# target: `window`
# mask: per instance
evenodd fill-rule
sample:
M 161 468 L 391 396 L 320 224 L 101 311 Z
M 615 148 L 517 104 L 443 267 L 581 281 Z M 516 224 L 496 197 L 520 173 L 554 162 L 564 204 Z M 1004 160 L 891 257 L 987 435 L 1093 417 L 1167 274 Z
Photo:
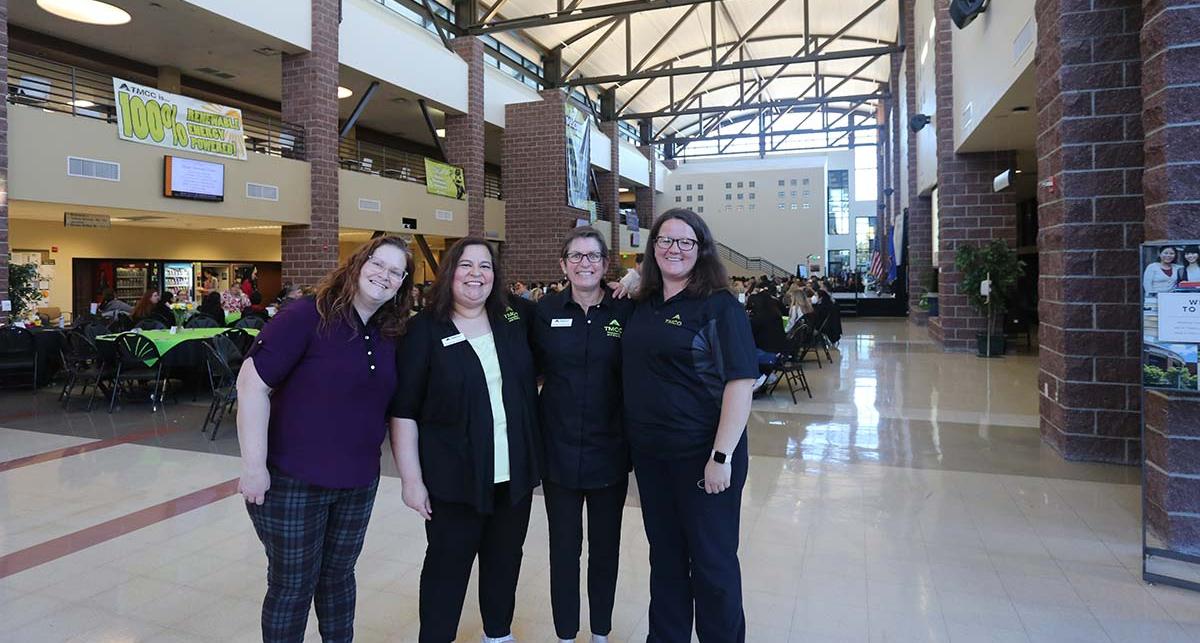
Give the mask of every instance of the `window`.
M 802 204 L 802 209 L 811 209 L 811 204 L 806 202 Z
M 790 193 L 790 195 L 793 199 L 797 197 L 797 191 L 793 190 Z
M 704 194 L 703 196 L 702 194 L 697 196 L 697 201 L 699 202 L 703 202 L 704 200 Z
M 784 203 L 778 203 L 778 209 L 779 209 L 783 210 L 786 207 Z
M 755 200 L 755 193 L 749 193 L 748 197 L 750 201 L 751 200 Z
M 697 183 L 696 186 L 697 190 L 703 190 L 704 188 L 703 184 L 701 183 Z
M 804 185 L 808 185 L 810 184 L 810 180 L 809 178 L 806 178 L 802 179 L 802 184 Z
M 828 172 L 827 195 L 827 216 L 828 220 L 827 231 L 829 235 L 844 235 L 850 233 L 850 213 L 849 170 L 832 170 Z M 847 265 L 849 261 L 847 257 Z
M 744 187 L 743 184 L 743 182 L 739 181 L 738 183 L 737 181 L 737 186 L 739 189 Z
M 732 183 L 730 182 L 726 182 L 725 184 L 725 188 L 727 189 L 731 189 L 732 187 Z
M 786 192 L 785 191 L 782 191 L 778 192 L 778 198 L 782 199 L 785 198 L 786 194 Z
M 675 186 L 674 186 L 676 191 L 681 191 L 682 187 L 682 185 L 680 184 L 675 184 Z
M 841 276 L 849 269 L 850 257 L 850 251 L 846 249 L 840 250 L 831 250 L 828 252 L 827 271 L 827 275 L 834 276 Z
M 744 212 L 744 207 L 740 205 L 738 206 L 737 207 L 737 212 L 742 213 L 740 212 Z
M 855 240 L 856 270 L 860 272 L 866 272 L 870 266 L 874 249 L 874 243 L 876 236 L 876 216 L 861 216 L 855 218 Z
M 737 199 L 740 200 L 744 200 L 744 193 L 738 193 L 737 195 Z
M 692 195 L 689 195 L 686 197 L 686 201 L 689 202 L 689 203 L 693 201 L 693 199 Z
M 790 185 L 792 186 L 796 186 L 797 184 L 797 180 L 795 179 L 791 179 L 790 181 Z
M 728 193 L 726 193 L 725 196 L 725 200 L 729 201 L 732 200 L 732 194 Z
M 749 181 L 748 183 L 748 187 L 752 188 L 756 187 L 755 181 Z
M 796 203 L 792 203 L 791 206 L 791 210 L 796 210 L 798 209 L 798 205 Z
M 750 211 L 752 211 L 756 209 L 756 204 L 751 204 L 748 206 Z
M 810 195 L 810 191 L 808 190 L 803 190 L 802 192 L 802 196 L 805 197 L 809 197 Z
M 779 180 L 778 181 L 778 186 L 782 187 L 783 186 L 785 185 L 785 180 L 781 179 Z
M 675 202 L 678 203 L 682 202 L 682 197 L 680 196 L 676 196 L 675 198 Z
M 686 188 L 690 192 L 693 188 L 692 184 L 688 184 L 687 183 Z
M 696 209 L 698 213 L 703 213 L 704 211 L 704 207 L 702 206 L 700 206 Z
M 873 145 L 865 145 L 854 148 L 855 185 L 854 198 L 858 201 L 875 201 L 878 195 L 877 184 L 878 177 L 877 172 L 877 147 Z
M 724 211 L 728 212 L 731 211 L 732 207 L 731 205 L 725 205 L 724 207 Z

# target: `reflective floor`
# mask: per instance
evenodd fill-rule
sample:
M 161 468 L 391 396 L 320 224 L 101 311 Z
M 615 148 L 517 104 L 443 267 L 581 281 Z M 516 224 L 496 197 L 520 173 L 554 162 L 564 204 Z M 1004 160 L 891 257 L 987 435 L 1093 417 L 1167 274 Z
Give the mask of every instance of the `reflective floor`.
M 1140 582 L 1139 474 L 1135 468 L 1064 462 L 1040 443 L 1037 427 L 1036 357 L 1014 356 L 992 360 L 939 353 L 923 330 L 899 320 L 851 320 L 832 364 L 807 367 L 815 398 L 794 405 L 784 389 L 755 403 L 750 426 L 752 457 L 742 519 L 742 555 L 749 640 L 762 642 L 817 641 L 1200 641 L 1200 595 Z M 238 469 L 234 431 L 230 425 L 212 442 L 198 432 L 206 405 L 185 399 L 158 412 L 133 404 L 113 413 L 62 410 L 51 393 L 0 392 L 0 507 L 0 641 L 256 641 L 266 562 L 234 487 Z M 398 479 L 384 477 L 359 571 L 358 641 L 416 641 L 416 580 L 425 543 L 420 519 L 401 504 Z M 627 507 L 613 641 L 645 641 L 648 596 L 647 551 L 634 489 Z M 547 524 L 537 501 L 526 547 L 514 632 L 520 641 L 554 641 L 548 602 Z M 475 598 L 469 598 L 458 640 L 477 641 L 481 630 Z M 319 640 L 312 622 L 308 640 Z

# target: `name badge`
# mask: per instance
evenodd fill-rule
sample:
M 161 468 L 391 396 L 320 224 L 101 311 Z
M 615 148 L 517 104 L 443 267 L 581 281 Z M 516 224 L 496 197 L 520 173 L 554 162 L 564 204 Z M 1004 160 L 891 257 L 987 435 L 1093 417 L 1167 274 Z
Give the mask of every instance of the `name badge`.
M 571 327 L 573 323 L 573 318 L 557 318 L 552 319 L 551 328 Z
M 459 333 L 459 334 L 454 335 L 444 338 L 441 340 L 443 347 L 447 347 L 455 344 L 460 343 L 467 340 L 463 334 Z

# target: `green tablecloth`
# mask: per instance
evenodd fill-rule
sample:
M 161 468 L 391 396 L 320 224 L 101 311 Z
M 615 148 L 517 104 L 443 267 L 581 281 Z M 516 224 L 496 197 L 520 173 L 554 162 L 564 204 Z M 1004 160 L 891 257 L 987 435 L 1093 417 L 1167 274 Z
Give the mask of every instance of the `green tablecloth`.
M 230 330 L 229 328 L 180 328 L 173 334 L 168 330 L 147 330 L 141 331 L 141 335 L 151 340 L 161 355 L 166 354 L 171 349 L 183 342 L 207 339 Z M 122 334 L 108 334 L 95 337 L 97 341 L 114 341 Z M 260 332 L 256 329 L 243 329 L 249 334 L 253 336 Z
M 227 311 L 225 314 L 225 322 L 227 325 L 231 325 L 242 318 L 242 311 Z

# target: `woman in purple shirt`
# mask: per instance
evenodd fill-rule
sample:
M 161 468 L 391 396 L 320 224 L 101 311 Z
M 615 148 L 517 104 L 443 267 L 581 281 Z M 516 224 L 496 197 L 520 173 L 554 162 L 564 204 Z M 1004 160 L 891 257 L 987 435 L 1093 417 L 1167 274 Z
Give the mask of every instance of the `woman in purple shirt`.
M 352 641 L 356 591 L 354 565 L 361 550 L 376 493 L 380 470 L 380 447 L 387 432 L 387 408 L 396 386 L 396 343 L 405 330 L 412 302 L 408 269 L 412 257 L 403 239 L 383 236 L 364 246 L 322 281 L 314 298 L 294 301 L 263 329 L 240 371 L 238 383 L 238 432 L 243 466 L 239 487 L 268 559 L 268 588 L 261 612 L 264 642 L 302 642 L 310 607 L 314 602 L 323 641 Z

